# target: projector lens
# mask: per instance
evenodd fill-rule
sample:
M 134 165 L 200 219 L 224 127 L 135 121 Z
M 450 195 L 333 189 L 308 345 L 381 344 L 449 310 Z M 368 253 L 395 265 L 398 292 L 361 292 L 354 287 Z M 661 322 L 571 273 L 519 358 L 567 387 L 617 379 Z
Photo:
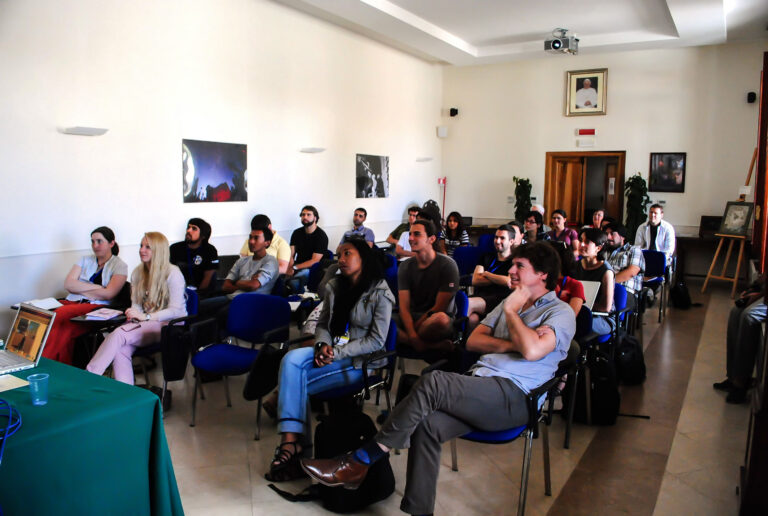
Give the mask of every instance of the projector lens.
M 561 47 L 562 49 L 562 41 L 559 39 L 554 39 L 552 42 L 552 49 L 557 50 L 559 50 Z

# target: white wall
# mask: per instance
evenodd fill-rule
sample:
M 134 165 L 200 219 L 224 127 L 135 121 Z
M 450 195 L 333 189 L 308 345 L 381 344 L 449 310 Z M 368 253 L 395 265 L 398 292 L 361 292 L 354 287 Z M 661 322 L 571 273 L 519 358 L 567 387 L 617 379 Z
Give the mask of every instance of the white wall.
M 479 217 L 513 217 L 515 205 L 507 203 L 507 196 L 514 196 L 513 176 L 531 178 L 533 195 L 543 202 L 545 153 L 551 151 L 598 150 L 627 150 L 626 175 L 640 172 L 647 181 L 650 152 L 687 152 L 685 194 L 651 193 L 652 200 L 666 199 L 665 218 L 677 226 L 698 226 L 700 215 L 722 215 L 726 202 L 739 196 L 738 186 L 743 185 L 756 140 L 758 104 L 746 104 L 747 91 L 759 91 L 763 52 L 768 51 L 768 41 L 716 46 L 575 56 L 544 56 L 539 60 L 497 65 L 444 69 L 443 107 L 458 107 L 459 116 L 445 120 L 450 135 L 443 143 L 443 162 L 448 181 L 447 209 Z M 567 117 L 563 115 L 566 70 L 608 68 L 607 116 Z M 597 138 L 595 149 L 576 149 L 575 128 L 596 128 Z
M 369 224 L 381 239 L 401 220 L 406 204 L 439 195 L 436 180 L 441 169 L 440 143 L 434 132 L 440 120 L 442 67 L 430 64 L 272 2 L 256 0 L 133 0 L 6 0 L 0 3 L 0 146 L 2 174 L 0 249 L 0 307 L 25 299 L 61 294 L 64 276 L 79 255 L 88 251 L 90 230 L 102 224 L 114 228 L 129 266 L 136 265 L 136 245 L 145 230 L 162 230 L 172 241 L 181 239 L 187 218 L 199 215 L 210 222 L 221 254 L 235 253 L 241 245 L 251 217 L 258 212 L 270 214 L 275 228 L 286 238 L 298 223 L 298 211 L 306 202 L 317 206 L 331 241 L 337 240 L 359 204 L 369 209 Z M 248 203 L 182 204 L 181 138 L 248 144 Z M 357 152 L 390 156 L 390 198 L 355 200 L 354 165 Z M 55 128 L 78 125 L 108 127 L 110 132 L 100 138 L 60 135 Z M 328 148 L 323 154 L 301 154 L 298 149 L 309 145 Z M 0 308 L 0 335 L 7 331 L 9 311 Z M 419 156 L 433 157 L 432 162 L 416 163 Z

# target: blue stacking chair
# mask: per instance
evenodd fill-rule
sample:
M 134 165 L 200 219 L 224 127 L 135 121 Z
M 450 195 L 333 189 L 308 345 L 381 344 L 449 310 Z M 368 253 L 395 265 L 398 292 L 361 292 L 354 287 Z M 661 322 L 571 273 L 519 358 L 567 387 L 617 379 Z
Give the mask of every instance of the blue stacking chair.
M 396 304 L 399 302 L 398 297 L 398 260 L 393 256 L 385 253 L 385 269 L 384 273 L 385 279 L 390 289 L 395 296 Z
M 484 234 L 479 237 L 477 246 L 483 254 L 488 253 L 496 252 L 494 244 L 495 233 L 493 234 Z
M 190 426 L 195 426 L 195 415 L 197 392 L 201 389 L 201 399 L 205 399 L 200 384 L 200 371 L 224 376 L 224 382 L 227 406 L 232 407 L 227 378 L 248 373 L 259 352 L 255 347 L 256 343 L 280 343 L 288 341 L 291 310 L 288 301 L 283 297 L 253 293 L 244 293 L 236 296 L 231 303 L 227 320 L 227 331 L 230 336 L 252 343 L 249 348 L 227 343 L 215 343 L 201 348 L 192 358 L 192 364 L 196 371 L 195 386 L 192 401 L 192 416 Z M 257 417 L 257 439 L 260 429 L 261 399 L 259 402 Z
M 395 350 L 397 334 L 397 327 L 395 321 L 391 319 L 385 343 L 385 349 L 364 356 L 362 367 L 363 376 L 359 381 L 313 395 L 312 399 L 323 402 L 354 396 L 359 400 L 360 405 L 366 400 L 370 399 L 370 391 L 375 388 L 377 392 L 376 401 L 378 405 L 380 392 L 384 390 L 387 407 L 387 411 L 391 412 L 391 403 L 390 392 L 393 385 L 396 354 Z M 382 359 L 387 358 L 387 363 L 370 374 L 368 364 Z
M 527 396 L 528 422 L 524 425 L 500 431 L 488 431 L 476 430 L 459 437 L 462 439 L 474 442 L 490 444 L 503 444 L 511 442 L 523 435 L 525 439 L 520 490 L 517 515 L 522 516 L 525 510 L 528 480 L 532 450 L 532 440 L 538 437 L 541 422 L 541 430 L 544 466 L 545 494 L 551 497 L 551 486 L 549 452 L 548 426 L 551 422 L 551 401 L 549 410 L 544 411 L 539 408 L 539 400 L 555 388 L 560 379 L 556 376 L 530 392 Z M 452 471 L 458 471 L 458 463 L 456 439 L 452 439 L 451 443 L 452 463 Z
M 454 250 L 453 258 L 457 265 L 462 279 L 462 284 L 468 284 L 467 277 L 471 283 L 471 276 L 480 260 L 484 252 L 478 247 L 466 246 L 464 247 L 459 247 Z
M 170 320 L 167 325 L 163 328 L 160 341 L 143 347 L 137 348 L 133 356 L 142 360 L 140 362 L 147 386 L 151 385 L 148 374 L 148 369 L 146 362 L 153 363 L 151 356 L 159 352 L 163 352 L 163 348 L 168 348 L 169 331 L 165 329 L 172 326 L 184 325 L 195 318 L 198 311 L 199 299 L 198 295 L 195 289 L 187 287 L 185 292 L 187 316 Z M 181 373 L 181 378 L 178 378 L 178 373 L 176 372 L 179 368 L 178 360 L 171 359 L 170 355 L 166 361 L 166 353 L 163 353 L 163 358 L 162 362 L 164 379 L 161 400 L 164 401 L 167 390 L 167 382 L 182 379 L 186 368 L 186 359 L 188 359 L 189 349 L 184 356 L 184 364 Z
M 649 287 L 651 288 L 660 285 L 661 289 L 661 293 L 659 301 L 659 309 L 658 322 L 662 322 L 666 307 L 666 278 L 668 271 L 665 254 L 659 251 L 651 250 L 642 250 L 645 261 L 645 268 L 644 277 L 653 279 L 643 282 L 643 288 Z M 645 306 L 644 299 L 641 299 L 642 306 Z

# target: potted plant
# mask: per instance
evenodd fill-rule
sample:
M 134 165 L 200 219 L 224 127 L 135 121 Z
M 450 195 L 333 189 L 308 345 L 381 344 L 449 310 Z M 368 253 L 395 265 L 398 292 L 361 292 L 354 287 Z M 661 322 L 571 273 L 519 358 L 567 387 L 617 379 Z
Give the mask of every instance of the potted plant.
M 652 202 L 648 195 L 647 183 L 639 173 L 630 177 L 625 183 L 625 187 L 626 205 L 627 209 L 625 225 L 627 229 L 628 237 L 629 242 L 634 242 L 637 229 L 647 219 L 647 206 Z
M 515 176 L 513 179 L 515 183 L 515 197 L 516 201 L 515 208 L 515 219 L 522 222 L 525 220 L 525 216 L 531 210 L 531 202 L 530 195 L 532 187 L 529 179 L 525 178 L 519 178 Z

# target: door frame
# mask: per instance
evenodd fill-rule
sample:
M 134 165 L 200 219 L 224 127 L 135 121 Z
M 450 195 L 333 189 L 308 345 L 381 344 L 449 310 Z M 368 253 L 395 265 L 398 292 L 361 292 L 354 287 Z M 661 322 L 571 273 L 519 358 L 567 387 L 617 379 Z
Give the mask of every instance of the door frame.
M 557 159 L 568 158 L 613 157 L 618 158 L 618 170 L 619 184 L 616 186 L 617 190 L 617 194 L 624 198 L 625 167 L 626 159 L 626 151 L 558 151 L 556 152 L 546 152 L 545 169 L 545 177 L 544 200 L 545 202 L 549 197 L 550 179 L 555 170 L 554 164 Z M 586 176 L 586 168 L 585 166 L 581 188 L 582 197 L 579 201 L 583 207 L 584 191 Z M 620 202 L 620 209 L 619 220 L 623 222 L 624 208 L 625 202 Z M 555 207 L 545 206 L 546 210 L 550 213 Z M 591 221 L 583 221 L 588 224 Z

